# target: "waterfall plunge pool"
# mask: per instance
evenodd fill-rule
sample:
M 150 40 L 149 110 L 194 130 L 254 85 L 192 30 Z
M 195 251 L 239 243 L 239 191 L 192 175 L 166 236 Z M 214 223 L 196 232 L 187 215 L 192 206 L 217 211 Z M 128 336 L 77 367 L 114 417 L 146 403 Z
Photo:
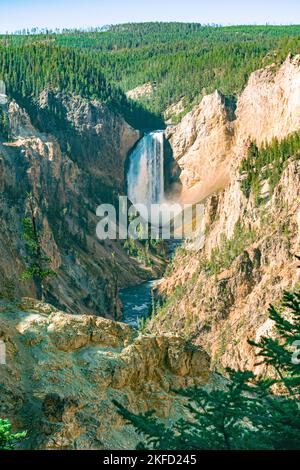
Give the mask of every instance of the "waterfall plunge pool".
M 164 202 L 164 131 L 158 130 L 145 134 L 133 149 L 129 157 L 129 165 L 126 177 L 127 185 L 127 194 L 130 201 L 134 204 L 145 204 L 148 208 L 153 204 L 158 204 Z M 152 306 L 151 292 L 160 280 L 152 280 L 127 288 L 120 289 L 119 296 L 122 303 L 122 321 L 137 329 L 142 318 L 147 318 L 151 314 Z M 181 241 L 171 239 L 168 243 L 168 250 L 169 258 L 171 258 L 176 248 Z
M 127 194 L 130 201 L 134 204 L 143 204 L 149 208 L 151 204 L 163 202 L 164 196 L 164 132 L 161 130 L 150 132 L 145 134 L 137 144 L 131 153 L 129 159 L 129 165 L 126 177 L 127 183 Z M 120 289 L 119 295 L 122 305 L 122 317 L 124 322 L 138 329 L 139 321 L 150 316 L 152 307 L 151 296 L 152 290 L 158 281 L 156 280 L 152 280 L 127 288 Z

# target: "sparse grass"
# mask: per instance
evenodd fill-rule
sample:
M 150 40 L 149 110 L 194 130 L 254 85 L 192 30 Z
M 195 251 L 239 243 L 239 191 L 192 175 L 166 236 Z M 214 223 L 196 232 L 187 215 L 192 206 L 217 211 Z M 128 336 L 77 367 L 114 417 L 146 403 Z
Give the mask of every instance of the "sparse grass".
M 213 249 L 210 258 L 205 260 L 204 261 L 201 266 L 201 270 L 205 271 L 209 275 L 215 275 L 219 274 L 222 270 L 229 269 L 231 266 L 233 261 L 250 245 L 255 241 L 257 236 L 256 231 L 247 229 L 246 227 L 237 224 L 235 229 L 233 239 L 228 239 L 224 237 L 221 243 L 221 246 Z
M 270 188 L 270 194 L 273 194 L 275 188 L 279 182 L 282 174 L 291 159 L 300 160 L 300 133 L 297 132 L 290 135 L 281 141 L 274 139 L 271 143 L 260 148 L 253 141 L 249 147 L 247 157 L 241 162 L 240 173 L 245 177 L 241 182 L 241 188 L 245 196 L 249 197 L 252 192 L 255 205 L 258 206 L 264 201 L 261 197 L 261 185 L 263 181 L 268 180 Z

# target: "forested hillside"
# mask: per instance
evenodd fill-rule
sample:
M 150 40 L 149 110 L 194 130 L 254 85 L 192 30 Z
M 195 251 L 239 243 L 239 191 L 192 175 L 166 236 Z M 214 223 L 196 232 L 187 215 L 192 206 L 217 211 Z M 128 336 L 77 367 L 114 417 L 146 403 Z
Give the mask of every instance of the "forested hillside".
M 226 96 L 234 98 L 243 88 L 251 72 L 259 68 L 274 62 L 281 63 L 289 53 L 300 53 L 300 26 L 237 26 L 231 27 L 205 26 L 195 23 L 143 23 L 111 26 L 107 31 L 69 31 L 58 34 L 50 31 L 36 34 L 27 34 L 0 36 L 0 72 L 10 83 L 10 90 L 21 90 L 35 94 L 44 84 L 51 84 L 76 93 L 110 102 L 120 110 L 131 123 L 143 127 L 159 127 L 159 122 L 145 115 L 140 119 L 141 110 L 127 100 L 123 92 L 148 82 L 153 84 L 153 93 L 140 98 L 142 105 L 155 114 L 162 114 L 168 106 L 184 98 L 185 113 L 203 95 L 211 92 L 218 88 Z
M 120 113 L 133 127 L 144 129 L 161 126 L 161 118 L 152 115 L 138 103 L 128 100 L 122 90 L 118 87 L 110 84 L 102 72 L 101 64 L 89 54 L 69 48 L 42 44 L 28 44 L 24 45 L 12 45 L 0 47 L 0 78 L 5 81 L 9 95 L 15 98 L 21 103 L 25 101 L 28 106 L 28 101 L 34 101 L 42 90 L 49 87 L 70 93 L 74 93 L 88 99 L 96 99 L 106 104 L 115 111 Z

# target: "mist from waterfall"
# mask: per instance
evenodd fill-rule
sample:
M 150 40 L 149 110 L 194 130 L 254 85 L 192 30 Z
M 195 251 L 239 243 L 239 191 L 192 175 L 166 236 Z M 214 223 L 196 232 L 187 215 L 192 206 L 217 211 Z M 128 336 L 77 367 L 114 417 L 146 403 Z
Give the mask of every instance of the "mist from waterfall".
M 163 202 L 164 198 L 164 135 L 163 131 L 156 131 L 147 134 L 140 140 L 130 155 L 129 166 L 127 177 L 127 194 L 130 201 L 134 204 L 145 204 L 148 208 L 152 204 L 157 204 Z

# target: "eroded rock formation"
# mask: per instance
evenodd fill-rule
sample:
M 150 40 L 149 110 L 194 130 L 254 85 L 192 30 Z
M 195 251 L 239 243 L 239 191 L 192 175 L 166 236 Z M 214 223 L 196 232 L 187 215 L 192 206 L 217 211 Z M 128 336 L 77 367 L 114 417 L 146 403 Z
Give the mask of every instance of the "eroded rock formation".
M 143 267 L 136 260 L 128 258 L 120 243 L 106 241 L 101 243 L 96 236 L 96 225 L 99 220 L 96 216 L 96 207 L 102 203 L 116 203 L 118 194 L 124 191 L 124 168 L 127 152 L 140 137 L 140 132 L 132 128 L 119 116 L 97 101 L 90 102 L 77 96 L 71 96 L 44 90 L 35 106 L 30 101 L 19 104 L 13 99 L 3 111 L 8 114 L 10 139 L 0 139 L 0 183 L 1 193 L 0 276 L 1 294 L 7 296 L 34 294 L 34 284 L 20 282 L 19 277 L 24 268 L 25 257 L 22 222 L 26 212 L 26 194 L 31 191 L 35 199 L 43 235 L 42 243 L 45 252 L 50 259 L 52 267 L 57 273 L 57 277 L 50 280 L 47 285 L 47 299 L 54 304 L 73 313 L 89 313 L 112 316 L 116 309 L 113 293 L 112 265 L 111 252 L 116 252 L 119 286 L 137 283 L 154 274 L 152 269 Z
M 221 366 L 253 368 L 256 361 L 253 350 L 247 343 L 248 338 L 257 339 L 262 334 L 271 333 L 272 325 L 268 319 L 267 312 L 269 304 L 279 300 L 284 289 L 291 289 L 299 283 L 298 263 L 294 255 L 300 253 L 300 162 L 296 155 L 290 155 L 279 182 L 271 194 L 267 180 L 260 182 L 259 195 L 263 200 L 262 204 L 257 205 L 251 192 L 248 198 L 241 189 L 240 163 L 247 154 L 250 142 L 256 141 L 259 146 L 276 138 L 280 140 L 292 133 L 300 130 L 300 57 L 288 57 L 279 70 L 272 66 L 251 74 L 248 85 L 238 100 L 235 120 L 226 118 L 225 106 L 220 95 L 216 93 L 205 99 L 176 127 L 170 131 L 170 141 L 182 170 L 183 196 L 193 194 L 193 202 L 205 200 L 203 246 L 199 250 L 197 236 L 191 251 L 182 247 L 178 252 L 167 275 L 160 285 L 161 295 L 169 300 L 150 325 L 151 332 L 179 331 L 189 335 L 196 344 L 201 344 L 212 358 L 212 363 Z M 225 168 L 226 177 L 221 184 L 215 186 L 217 171 Z
M 15 429 L 28 429 L 28 439 L 24 443 L 25 448 L 68 449 L 123 449 L 134 448 L 139 439 L 132 428 L 124 423 L 112 402 L 113 398 L 136 413 L 153 410 L 162 418 L 178 418 L 182 412 L 179 400 L 175 398 L 172 390 L 186 386 L 203 385 L 212 379 L 209 370 L 209 358 L 204 351 L 191 345 L 179 336 L 172 334 L 157 336 L 141 336 L 127 325 L 99 317 L 84 315 L 69 315 L 50 306 L 25 298 L 19 305 L 0 303 L 0 338 L 6 344 L 6 365 L 1 365 L 0 386 L 0 413 L 11 420 Z
M 257 71 L 251 74 L 247 86 L 238 99 L 237 105 L 225 99 L 219 91 L 205 97 L 182 120 L 178 125 L 167 128 L 166 136 L 169 141 L 173 151 L 173 155 L 181 170 L 180 178 L 183 186 L 182 195 L 182 200 L 193 203 L 203 199 L 214 192 L 227 186 L 234 177 L 234 173 L 240 161 L 244 157 L 249 141 L 256 141 L 258 145 L 271 142 L 273 138 L 281 139 L 300 128 L 300 56 L 289 56 L 279 69 L 273 65 Z
M 217 91 L 215 93 L 204 97 L 199 105 L 195 106 L 193 110 L 185 116 L 177 126 L 169 127 L 166 132 L 166 136 L 169 141 L 173 151 L 174 160 L 176 160 L 181 170 L 180 179 L 183 187 L 181 197 L 184 202 L 195 202 L 205 196 L 206 194 L 224 186 L 228 180 L 228 166 L 231 156 L 231 150 L 233 142 L 233 128 L 232 121 L 234 117 L 234 110 L 226 102 L 224 97 Z

